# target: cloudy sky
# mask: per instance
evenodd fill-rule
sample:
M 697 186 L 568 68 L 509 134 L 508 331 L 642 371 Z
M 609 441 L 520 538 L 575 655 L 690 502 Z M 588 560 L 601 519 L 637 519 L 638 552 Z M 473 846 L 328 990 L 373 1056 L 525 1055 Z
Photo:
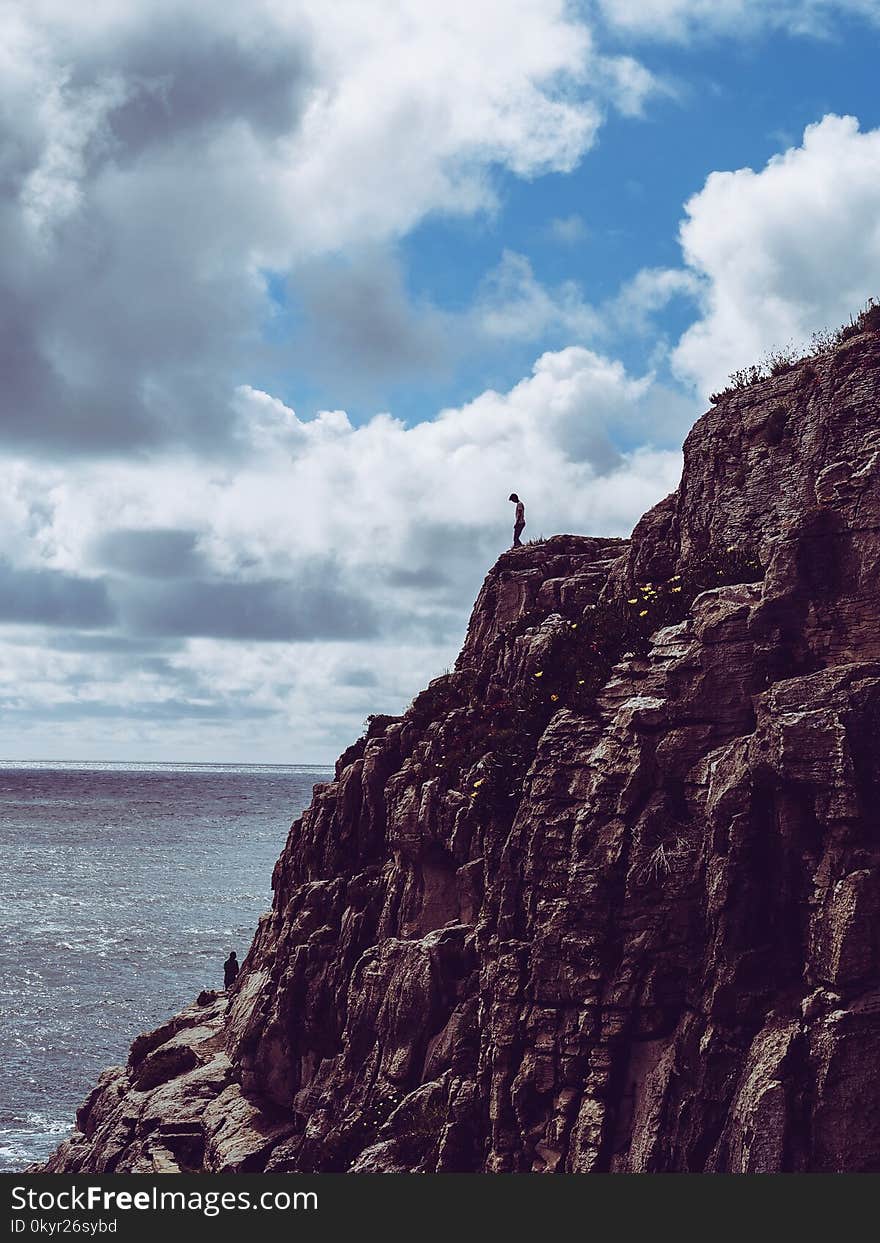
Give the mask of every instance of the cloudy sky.
M 0 758 L 320 762 L 332 760 L 372 711 L 396 711 L 454 659 L 478 583 L 509 539 L 512 488 L 527 500 L 528 537 L 564 532 L 627 534 L 642 511 L 677 485 L 682 437 L 730 370 L 842 320 L 880 288 L 879 0 L 229 0 L 0 0 L 0 361 Z

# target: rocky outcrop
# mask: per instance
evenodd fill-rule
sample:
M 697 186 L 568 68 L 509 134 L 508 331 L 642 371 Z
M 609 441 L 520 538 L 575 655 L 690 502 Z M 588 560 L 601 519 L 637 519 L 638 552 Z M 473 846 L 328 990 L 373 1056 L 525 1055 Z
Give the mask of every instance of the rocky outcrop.
M 880 336 L 863 332 L 837 349 L 720 401 L 689 434 L 681 488 L 644 517 L 629 542 L 562 536 L 505 553 L 486 578 L 456 670 L 430 684 L 401 718 L 375 718 L 293 828 L 273 876 L 274 897 L 230 995 L 204 999 L 134 1045 L 127 1067 L 107 1072 L 78 1114 L 78 1131 L 50 1159 L 49 1170 L 410 1171 L 880 1171 L 880 636 Z M 607 624 L 630 608 L 648 637 L 619 651 Z M 652 628 L 652 602 L 681 593 L 681 615 Z M 758 560 L 757 581 L 731 581 L 730 566 Z

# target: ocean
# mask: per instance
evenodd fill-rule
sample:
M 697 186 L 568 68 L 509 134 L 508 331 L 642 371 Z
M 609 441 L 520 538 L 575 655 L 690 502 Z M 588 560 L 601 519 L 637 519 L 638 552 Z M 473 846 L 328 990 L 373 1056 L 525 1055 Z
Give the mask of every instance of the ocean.
M 44 1158 L 72 1128 L 75 1111 L 106 1066 L 124 1063 L 131 1040 L 191 1002 L 204 987 L 223 988 L 223 961 L 232 948 L 243 960 L 260 914 L 271 905 L 271 873 L 292 821 L 309 802 L 313 785 L 332 776 L 329 769 L 306 766 L 78 763 L 0 763 L 0 843 L 4 865 L 0 879 L 0 1170 L 13 1171 Z

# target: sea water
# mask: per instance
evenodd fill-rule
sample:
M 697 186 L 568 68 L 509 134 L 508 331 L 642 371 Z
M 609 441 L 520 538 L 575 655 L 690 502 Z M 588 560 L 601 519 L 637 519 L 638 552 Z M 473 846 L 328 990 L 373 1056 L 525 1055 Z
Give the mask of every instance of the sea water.
M 106 1066 L 124 1063 L 131 1040 L 191 1002 L 204 987 L 223 987 L 223 960 L 233 948 L 243 960 L 260 914 L 271 904 L 270 876 L 291 822 L 309 801 L 313 785 L 330 777 L 329 770 L 310 766 L 0 763 L 0 1170 L 15 1170 L 44 1158 L 72 1127 L 75 1111 Z

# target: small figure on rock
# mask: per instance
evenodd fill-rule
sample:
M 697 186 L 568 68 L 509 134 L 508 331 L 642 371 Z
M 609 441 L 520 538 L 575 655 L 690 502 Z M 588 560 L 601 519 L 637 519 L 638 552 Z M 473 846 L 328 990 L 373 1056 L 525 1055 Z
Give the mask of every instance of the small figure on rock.
M 520 535 L 525 525 L 524 510 L 524 505 L 516 493 L 510 493 L 509 500 L 515 504 L 515 520 L 513 532 L 513 547 L 517 547 L 521 546 Z
M 235 951 L 231 951 L 229 957 L 224 963 L 224 987 L 227 989 L 231 988 L 235 982 L 239 971 L 239 965 Z

